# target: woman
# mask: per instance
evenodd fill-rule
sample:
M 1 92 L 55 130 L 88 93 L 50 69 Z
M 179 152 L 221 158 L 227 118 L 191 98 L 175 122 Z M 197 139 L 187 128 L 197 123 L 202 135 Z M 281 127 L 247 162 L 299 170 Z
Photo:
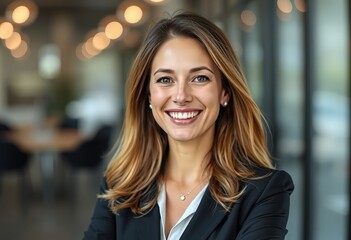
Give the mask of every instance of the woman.
M 105 177 L 101 185 L 100 193 L 90 225 L 83 239 L 238 239 L 242 240 L 265 239 L 284 239 L 289 209 L 289 198 L 294 186 L 289 175 L 282 171 L 274 170 L 268 154 L 261 114 L 249 93 L 239 62 L 228 40 L 220 29 L 203 17 L 189 13 L 182 13 L 171 18 L 159 21 L 149 32 L 134 62 L 128 81 L 125 120 L 118 148 L 105 173 Z

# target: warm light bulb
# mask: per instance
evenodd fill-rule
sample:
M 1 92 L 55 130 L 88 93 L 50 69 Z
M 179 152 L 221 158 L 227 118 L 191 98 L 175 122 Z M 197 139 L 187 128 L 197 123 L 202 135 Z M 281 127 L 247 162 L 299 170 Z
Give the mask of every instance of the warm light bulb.
M 9 38 L 5 39 L 5 45 L 8 49 L 13 50 L 19 47 L 21 43 L 22 39 L 20 34 L 16 32 L 13 32 L 11 36 Z
M 18 48 L 15 49 L 11 51 L 12 56 L 16 58 L 21 58 L 25 56 L 28 51 L 28 46 L 26 42 L 22 40 L 21 43 Z
M 292 12 L 292 2 L 291 4 L 290 0 L 278 0 L 277 3 L 278 9 L 283 13 L 287 14 Z
M 113 22 L 108 23 L 105 28 L 105 33 L 108 38 L 113 40 L 118 38 L 122 35 L 123 31 L 123 27 L 120 23 L 116 21 L 111 21 Z
M 95 47 L 93 43 L 93 38 L 89 38 L 85 43 L 83 46 L 85 48 L 85 52 L 92 57 L 93 56 L 94 56 L 100 53 L 101 51 L 96 48 Z
M 15 23 L 19 25 L 27 25 L 33 22 L 36 18 L 38 13 L 38 9 L 36 4 L 33 1 L 29 0 L 15 0 L 7 6 L 6 11 L 6 17 Z
M 28 20 L 30 16 L 30 12 L 28 8 L 29 7 L 23 6 L 19 6 L 13 10 L 12 14 L 12 18 L 15 23 L 20 24 L 24 23 Z
M 94 47 L 99 50 L 102 50 L 108 47 L 110 43 L 110 39 L 108 38 L 107 37 L 104 32 L 99 32 L 93 37 L 92 42 Z
M 0 39 L 6 39 L 10 37 L 13 33 L 14 29 L 13 25 L 9 22 L 5 21 L 5 22 L 0 23 Z
M 306 12 L 306 6 L 304 1 L 302 0 L 295 0 L 295 5 L 297 9 L 301 12 Z
M 254 26 L 256 23 L 256 19 L 257 21 L 255 13 L 249 10 L 244 10 L 241 14 L 241 19 L 244 24 L 250 27 Z
M 133 24 L 137 23 L 142 19 L 143 15 L 142 9 L 140 7 L 133 5 L 127 8 L 124 13 L 124 17 L 127 22 Z

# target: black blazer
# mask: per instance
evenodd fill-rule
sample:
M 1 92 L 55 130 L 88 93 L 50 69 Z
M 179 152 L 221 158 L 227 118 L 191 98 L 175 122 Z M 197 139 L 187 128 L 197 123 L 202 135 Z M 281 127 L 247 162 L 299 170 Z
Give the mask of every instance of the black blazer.
M 198 208 L 189 224 L 180 238 L 182 240 L 196 240 L 209 239 L 224 240 L 228 239 L 243 240 L 284 239 L 287 232 L 286 227 L 289 211 L 290 195 L 293 191 L 294 187 L 291 177 L 286 172 L 276 170 L 260 169 L 256 172 L 260 176 L 269 175 L 257 180 L 251 180 L 246 182 L 242 182 L 242 187 L 246 187 L 245 191 L 238 203 L 235 204 L 230 212 L 226 212 L 212 197 L 208 188 L 205 193 Z M 160 219 L 159 208 L 157 204 L 148 214 L 141 217 L 135 215 L 128 209 L 121 210 L 118 215 L 113 214 L 107 206 L 107 201 L 98 199 L 95 208 L 88 230 L 84 234 L 84 240 L 112 240 L 116 239 L 121 240 L 155 240 L 160 239 Z M 102 181 L 100 192 L 106 192 L 106 182 Z

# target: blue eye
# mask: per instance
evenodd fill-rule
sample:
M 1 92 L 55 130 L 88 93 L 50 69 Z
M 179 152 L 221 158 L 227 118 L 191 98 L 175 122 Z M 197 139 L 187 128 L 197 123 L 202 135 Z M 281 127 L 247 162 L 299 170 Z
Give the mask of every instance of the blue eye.
M 160 83 L 164 84 L 171 83 L 172 82 L 170 78 L 166 77 L 162 77 L 158 79 L 157 79 L 156 83 Z
M 196 76 L 194 80 L 194 81 L 199 82 L 205 82 L 209 81 L 209 78 L 207 76 L 201 75 L 200 76 Z

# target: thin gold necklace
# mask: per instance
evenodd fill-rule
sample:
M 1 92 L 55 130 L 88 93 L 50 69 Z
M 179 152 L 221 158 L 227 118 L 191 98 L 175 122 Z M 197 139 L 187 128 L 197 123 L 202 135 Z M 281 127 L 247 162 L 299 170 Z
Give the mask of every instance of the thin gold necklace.
M 203 183 L 206 179 L 206 178 L 204 179 L 192 189 L 191 190 L 186 192 L 187 193 L 180 193 L 180 199 L 181 201 L 185 201 L 188 195 L 190 195 L 192 192 L 193 191 Z

